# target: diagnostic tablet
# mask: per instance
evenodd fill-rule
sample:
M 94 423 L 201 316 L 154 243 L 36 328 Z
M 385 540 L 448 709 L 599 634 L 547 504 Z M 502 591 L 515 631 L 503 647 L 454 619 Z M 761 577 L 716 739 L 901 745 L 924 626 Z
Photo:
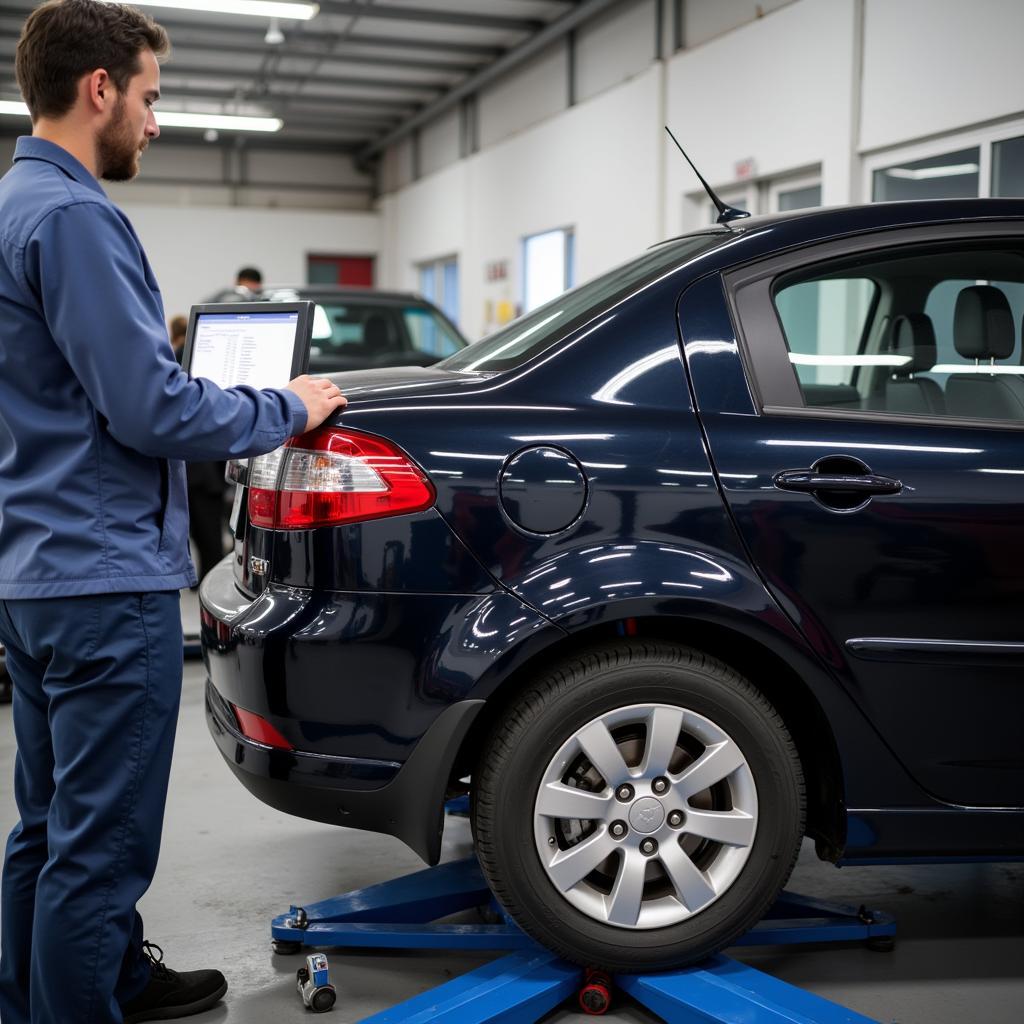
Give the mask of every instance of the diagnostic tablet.
M 306 372 L 309 359 L 314 303 L 305 302 L 251 302 L 195 305 L 191 310 L 182 361 L 183 368 L 193 377 L 207 378 L 222 388 L 245 384 L 255 388 L 283 388 L 294 378 Z

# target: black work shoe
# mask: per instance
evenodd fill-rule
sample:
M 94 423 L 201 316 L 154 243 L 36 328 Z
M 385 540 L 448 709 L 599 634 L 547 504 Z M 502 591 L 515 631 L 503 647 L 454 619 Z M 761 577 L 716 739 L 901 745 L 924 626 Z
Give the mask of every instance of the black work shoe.
M 143 952 L 152 964 L 151 978 L 145 989 L 136 997 L 121 1007 L 125 1024 L 137 1024 L 144 1021 L 177 1019 L 199 1013 L 215 1005 L 224 996 L 228 983 L 218 970 L 202 970 L 186 972 L 175 972 L 162 963 L 163 951 L 155 944 L 143 942 Z

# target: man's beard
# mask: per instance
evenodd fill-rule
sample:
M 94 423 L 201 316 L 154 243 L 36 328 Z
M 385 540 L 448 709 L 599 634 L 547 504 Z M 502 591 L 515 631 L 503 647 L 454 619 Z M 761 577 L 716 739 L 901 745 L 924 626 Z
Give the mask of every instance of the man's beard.
M 108 181 L 121 182 L 130 180 L 138 174 L 140 153 L 147 143 L 140 144 L 134 136 L 125 111 L 125 103 L 122 97 L 118 102 L 111 119 L 98 138 L 98 160 L 101 178 Z

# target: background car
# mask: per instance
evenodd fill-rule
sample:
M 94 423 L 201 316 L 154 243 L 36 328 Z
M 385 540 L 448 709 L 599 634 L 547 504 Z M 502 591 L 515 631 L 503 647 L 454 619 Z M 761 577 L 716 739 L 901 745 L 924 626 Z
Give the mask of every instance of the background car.
M 430 862 L 438 861 L 445 796 L 470 790 L 476 855 L 499 901 L 527 932 L 568 959 L 621 971 L 659 970 L 692 962 L 726 946 L 760 919 L 785 882 L 805 833 L 823 858 L 844 864 L 1024 854 L 1024 761 L 1020 758 L 1020 675 L 1024 641 L 1021 318 L 1024 314 L 1024 201 L 978 200 L 888 204 L 738 221 L 664 243 L 435 366 L 337 376 L 350 404 L 328 425 L 236 470 L 242 491 L 233 553 L 201 586 L 209 728 L 232 771 L 261 800 L 302 817 L 397 835 Z
M 463 348 L 469 343 L 442 311 L 425 299 L 414 294 L 324 285 L 304 286 L 271 286 L 255 294 L 245 287 L 222 290 L 208 300 L 212 302 L 313 300 L 315 304 L 309 372 L 319 374 L 384 366 L 429 366 Z

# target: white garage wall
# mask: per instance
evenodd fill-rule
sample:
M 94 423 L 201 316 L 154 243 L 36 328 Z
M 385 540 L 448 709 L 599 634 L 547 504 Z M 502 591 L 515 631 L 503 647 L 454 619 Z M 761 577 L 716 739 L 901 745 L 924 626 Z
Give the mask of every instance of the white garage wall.
M 571 227 L 576 231 L 577 280 L 584 280 L 659 240 L 657 219 L 658 140 L 646 120 L 635 113 L 658 107 L 661 73 L 656 65 L 622 86 L 572 108 L 382 200 L 386 256 L 381 280 L 397 288 L 416 288 L 416 264 L 453 253 L 459 257 L 463 330 L 473 339 L 493 325 L 497 302 L 519 302 L 522 237 L 552 228 Z M 507 264 L 509 278 L 487 282 L 484 268 L 493 263 Z
M 458 105 L 421 130 L 419 141 L 420 151 L 420 175 L 427 176 L 459 159 L 460 139 L 461 108 Z
M 900 0 L 867 0 L 865 14 L 863 117 L 860 142 L 864 150 L 885 147 L 1003 117 L 1018 116 L 1024 109 L 1024 76 L 1021 53 L 1024 36 L 1024 4 L 1017 0 Z
M 640 0 L 640 2 L 614 7 L 581 26 L 576 35 L 577 69 L 576 96 L 578 101 L 585 100 L 649 68 L 654 57 L 656 0 Z
M 855 62 L 855 0 L 803 0 L 670 59 L 667 69 L 667 122 L 707 180 L 716 186 L 726 186 L 736 178 L 736 162 L 753 159 L 758 176 L 775 176 L 821 163 L 824 205 L 849 202 L 852 184 L 851 147 L 854 138 Z M 667 154 L 666 233 L 696 226 L 692 218 L 687 222 L 684 195 L 701 187 L 674 147 Z
M 376 213 L 346 213 L 256 209 L 182 209 L 167 206 L 119 203 L 137 229 L 161 287 L 167 316 L 188 312 L 189 307 L 208 298 L 215 290 L 233 285 L 235 272 L 247 263 L 261 268 L 266 282 L 288 284 L 305 282 L 307 253 L 335 253 L 377 255 L 381 252 L 380 219 Z
M 564 41 L 527 62 L 515 72 L 482 92 L 479 99 L 480 125 L 480 144 L 483 148 L 499 143 L 511 135 L 552 116 L 566 108 L 568 101 L 568 61 Z
M 754 21 L 793 1 L 791 0 L 695 0 L 684 4 L 683 40 L 686 47 L 695 47 L 750 22 Z

